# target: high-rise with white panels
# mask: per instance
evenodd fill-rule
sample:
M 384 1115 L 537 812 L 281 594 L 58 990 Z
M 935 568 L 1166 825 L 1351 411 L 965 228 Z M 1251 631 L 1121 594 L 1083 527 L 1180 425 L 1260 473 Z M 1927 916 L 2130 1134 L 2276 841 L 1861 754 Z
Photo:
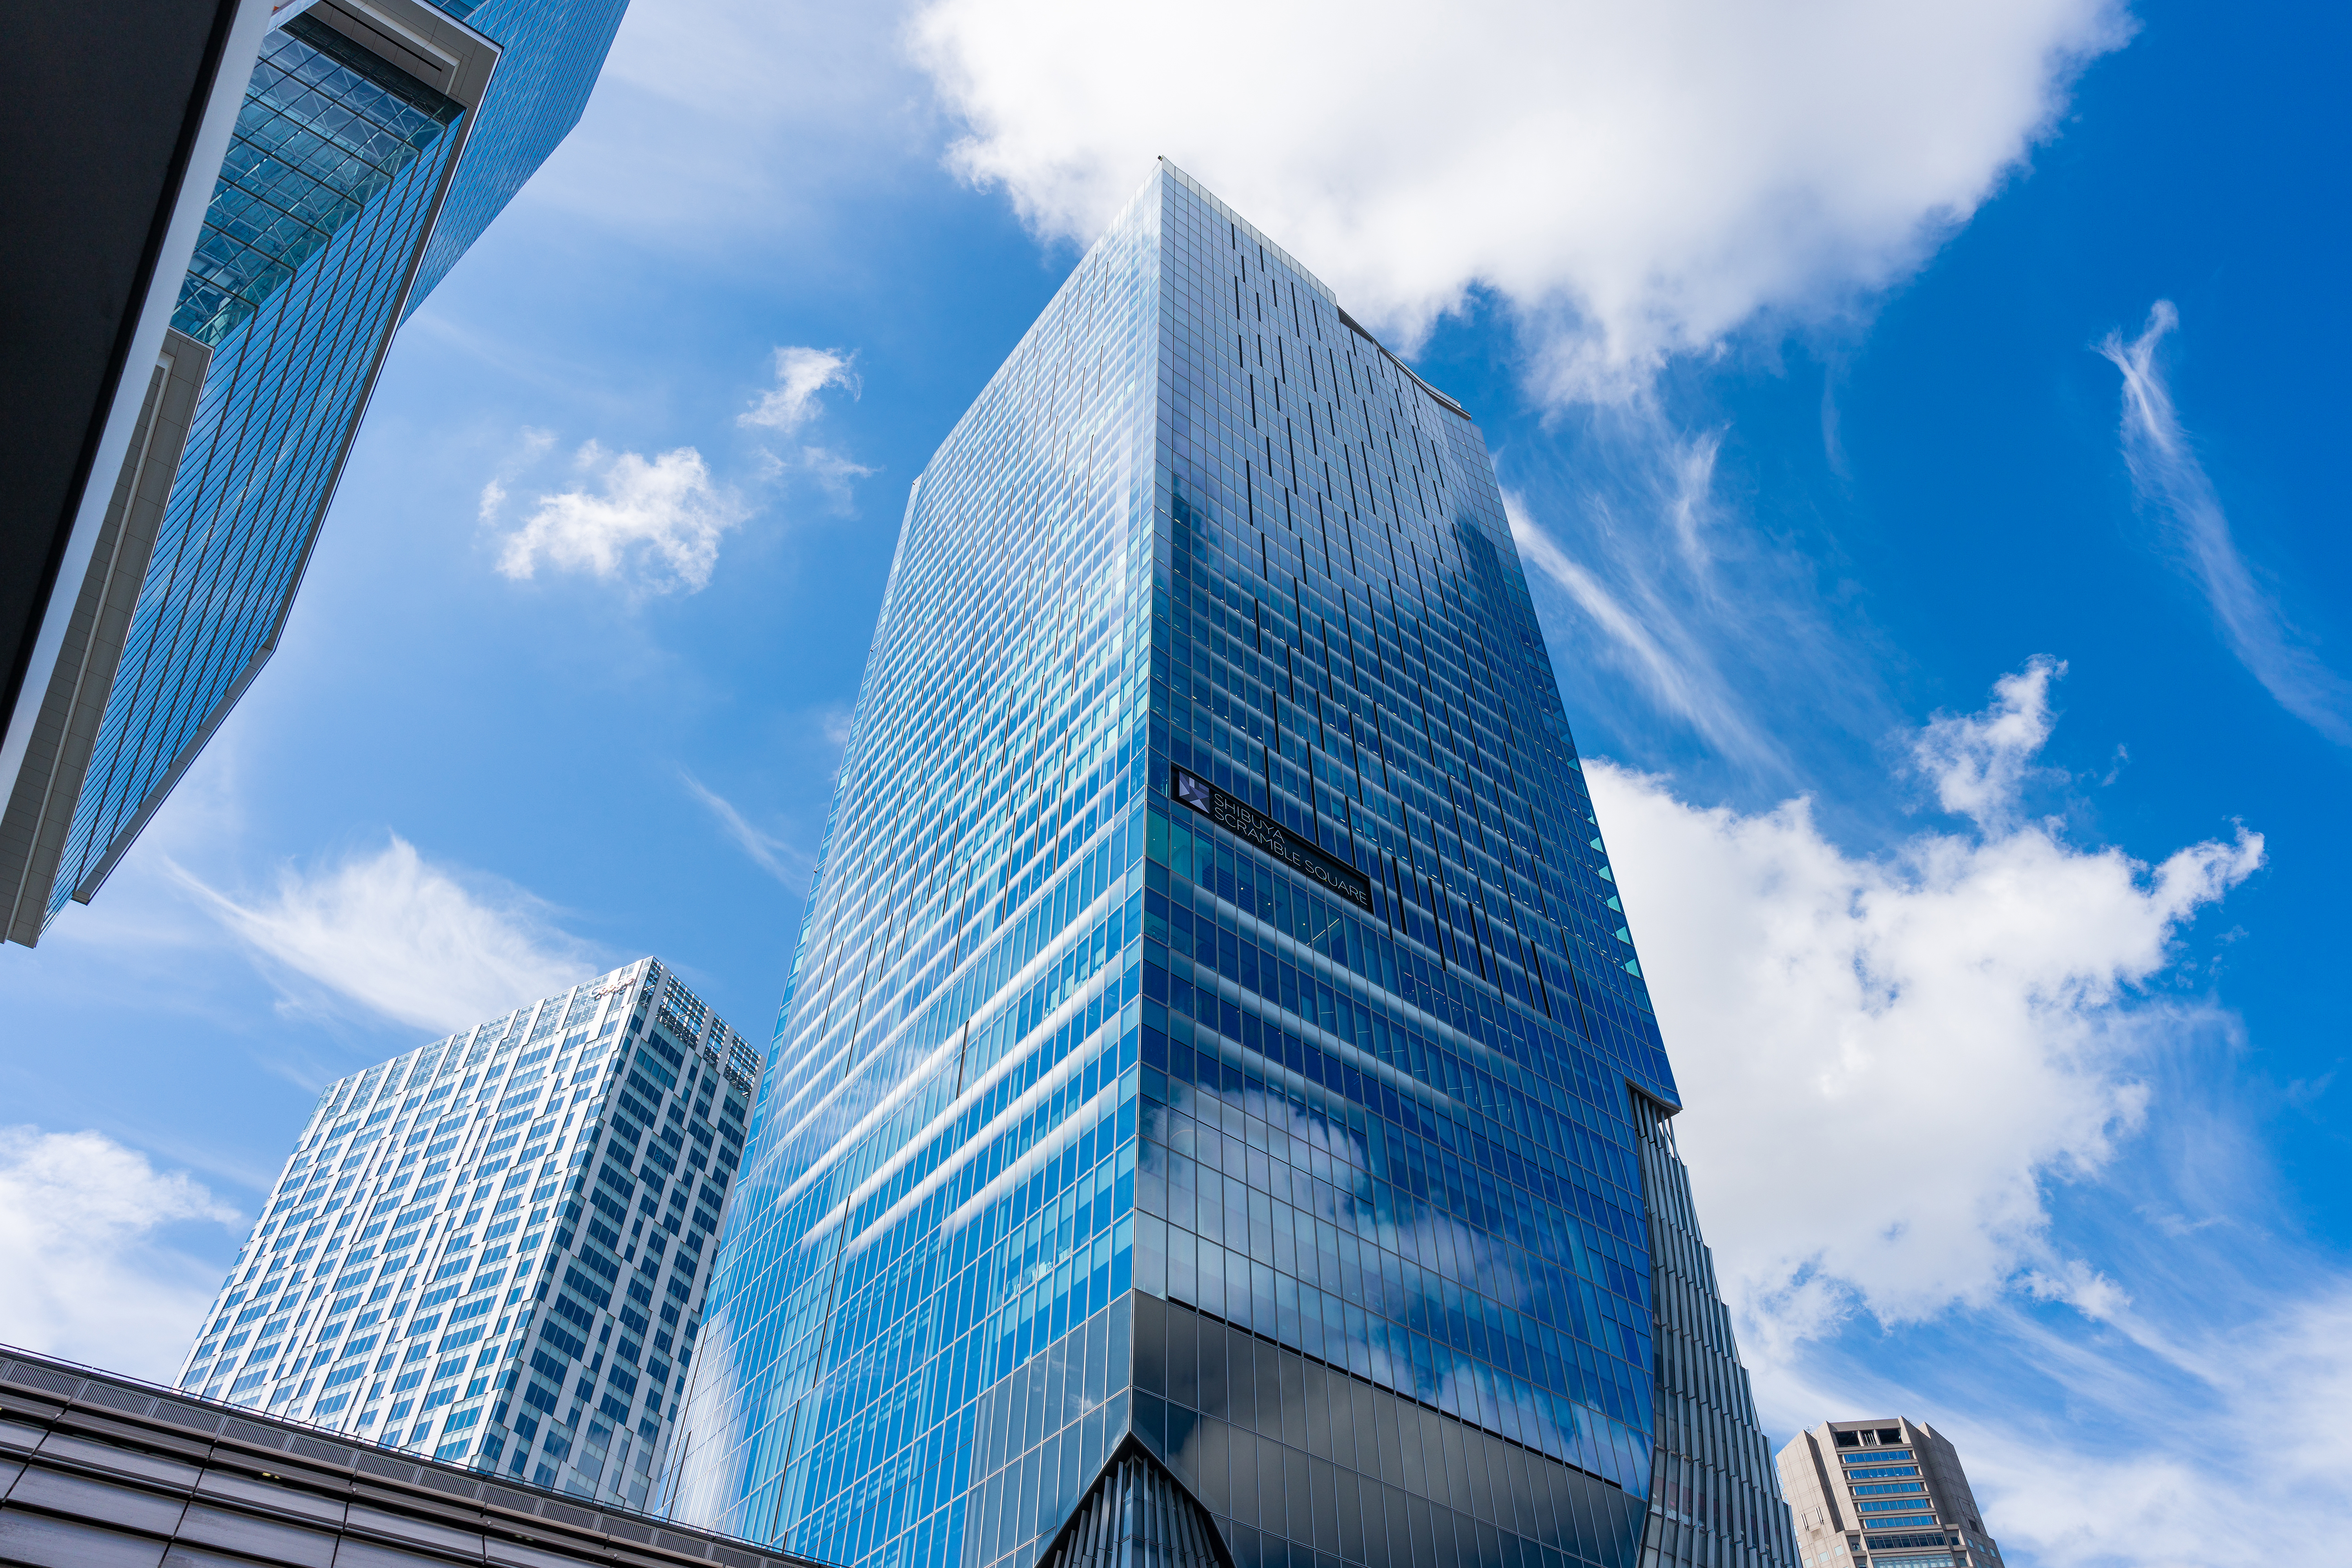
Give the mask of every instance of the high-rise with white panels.
M 761 1058 L 656 960 L 649 958 L 341 1079 L 326 1089 L 204 1324 L 180 1386 L 421 1454 L 631 1507 L 642 1507 L 672 1426 L 697 1331 L 710 1251 L 740 1152 Z

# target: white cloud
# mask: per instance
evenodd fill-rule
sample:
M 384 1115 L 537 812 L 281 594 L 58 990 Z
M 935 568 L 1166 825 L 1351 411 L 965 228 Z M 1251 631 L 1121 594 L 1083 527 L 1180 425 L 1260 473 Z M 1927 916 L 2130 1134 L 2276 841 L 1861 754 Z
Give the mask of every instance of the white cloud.
M 802 449 L 801 467 L 827 496 L 836 510 L 846 511 L 850 509 L 854 483 L 856 479 L 874 475 L 879 469 L 856 463 L 843 453 L 824 447 L 808 447 Z
M 0 1128 L 0 1341 L 150 1379 L 167 1380 L 177 1372 L 219 1275 L 158 1234 L 188 1221 L 233 1226 L 239 1217 L 184 1173 L 159 1173 L 142 1153 L 94 1131 L 63 1133 L 17 1126 Z
M 2053 824 L 2020 819 L 2017 792 L 2048 725 L 2046 689 L 2056 667 L 2040 662 L 2002 682 L 1995 708 L 1972 718 L 1938 720 L 1916 740 L 1915 763 L 1948 805 L 1976 818 L 1970 832 L 1923 831 L 1881 856 L 1854 857 L 1824 838 L 1803 798 L 1755 816 L 1684 803 L 1659 779 L 1594 763 L 1587 772 L 1687 1106 L 1681 1142 L 1729 1297 L 1769 1357 L 1777 1347 L 1832 1330 L 1858 1308 L 1894 1324 L 1995 1299 L 2008 1286 L 2054 1292 L 2090 1310 L 2114 1300 L 2103 1281 L 2049 1243 L 2045 1186 L 2101 1169 L 2147 1104 L 2138 1070 L 2144 1035 L 2172 1020 L 2141 988 L 2165 972 L 2180 928 L 2262 864 L 2260 837 L 2183 847 L 2155 867 L 2070 842 Z
M 2328 667 L 2287 626 L 2273 596 L 2260 584 L 2235 542 L 2219 496 L 2192 449 L 2155 358 L 2159 345 L 2178 327 L 2178 310 L 2169 300 L 2158 300 L 2140 336 L 2127 342 L 2112 331 L 2099 350 L 2123 374 L 2123 450 L 2141 499 L 2170 523 L 2173 543 L 2201 589 L 2232 652 L 2280 704 L 2337 744 L 2352 745 L 2352 684 Z
M 1995 830 L 2007 825 L 2054 722 L 2048 702 L 2052 681 L 2064 673 L 2065 665 L 2042 657 L 2030 661 L 2026 668 L 1996 681 L 1994 705 L 1981 715 L 1937 715 L 1925 728 L 1915 743 L 1915 760 L 1921 772 L 1933 782 L 1942 809 Z
M 689 793 L 710 811 L 729 837 L 765 871 L 795 893 L 806 894 L 814 864 L 810 857 L 792 844 L 752 825 L 736 806 L 682 769 L 680 775 Z
M 648 592 L 698 591 L 709 584 L 723 534 L 741 523 L 749 512 L 732 493 L 715 484 L 699 451 L 688 446 L 660 454 L 650 461 L 634 452 L 609 454 L 593 439 L 579 449 L 574 464 L 594 487 L 541 495 L 522 527 L 504 539 L 499 562 L 500 573 L 518 580 L 532 578 L 541 562 L 603 578 L 626 577 L 634 586 Z M 491 497 L 485 492 L 485 516 L 491 515 Z
M 1622 397 L 1639 389 L 1666 355 L 1706 352 L 1759 313 L 1828 314 L 1907 276 L 2048 134 L 2083 64 L 2125 41 L 2130 24 L 2115 0 L 1980 0 L 1900 5 L 1839 0 L 1764 6 L 1717 0 L 1622 5 L 1593 0 L 1276 6 L 1204 0 L 1176 19 L 1149 7 L 1070 7 L 1053 0 L 936 0 L 911 24 L 911 46 L 970 132 L 951 160 L 971 179 L 1003 183 L 1026 220 L 1045 234 L 1088 240 L 1164 153 L 1209 185 L 1333 286 L 1356 315 L 1385 324 L 1410 343 L 1475 287 L 1493 289 L 1539 327 L 1541 386 L 1559 399 Z
M 583 943 L 553 928 L 536 901 L 507 889 L 487 895 L 471 890 L 450 871 L 425 861 L 410 843 L 394 835 L 383 849 L 309 872 L 288 867 L 269 896 L 244 902 L 216 891 L 174 864 L 171 869 L 254 953 L 391 1019 L 437 1030 L 460 1027 L 574 984 L 598 967 Z
M 794 435 L 822 411 L 819 395 L 830 386 L 845 389 L 855 398 L 859 394 L 859 384 L 852 370 L 852 357 L 835 351 L 788 345 L 773 351 L 776 385 L 761 395 L 752 406 L 739 416 L 739 423 L 744 426 L 773 429 L 788 436 Z

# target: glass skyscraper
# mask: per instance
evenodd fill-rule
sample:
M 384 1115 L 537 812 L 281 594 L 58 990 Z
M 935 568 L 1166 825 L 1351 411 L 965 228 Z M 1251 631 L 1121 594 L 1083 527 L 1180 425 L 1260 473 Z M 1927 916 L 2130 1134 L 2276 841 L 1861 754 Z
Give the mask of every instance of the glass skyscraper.
M 578 120 L 625 5 L 623 0 L 289 0 L 262 46 L 158 364 L 141 368 L 133 392 L 150 399 L 84 580 L 58 592 L 70 631 L 43 689 L 26 760 L 0 801 L 0 933 L 29 945 L 68 900 L 90 899 L 273 652 L 392 335 Z
M 1076 1568 L 1118 1558 L 1247 1568 L 1519 1568 L 1792 1562 L 1786 1516 L 1664 1122 L 1679 1103 L 1482 437 L 1463 409 L 1383 350 L 1280 247 L 1165 163 L 1069 279 L 917 480 L 906 514 L 710 1301 L 667 1498 L 677 1516 L 851 1568 Z
M 337 1081 L 325 1090 L 210 1311 L 178 1382 L 183 1388 L 443 1460 L 642 1510 L 673 1429 L 699 1322 L 707 1266 L 746 1138 L 746 1118 L 761 1067 L 756 1052 L 651 957 Z

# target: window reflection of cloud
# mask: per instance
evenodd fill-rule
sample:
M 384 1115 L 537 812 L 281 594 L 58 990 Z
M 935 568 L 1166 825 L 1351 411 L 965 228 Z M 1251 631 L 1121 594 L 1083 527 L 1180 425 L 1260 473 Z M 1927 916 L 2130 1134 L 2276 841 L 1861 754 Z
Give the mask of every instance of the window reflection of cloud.
M 1625 1351 L 1608 1348 L 1585 1316 L 1568 1262 L 1582 1250 L 1580 1239 L 1530 1224 L 1528 1240 L 1549 1246 L 1557 1261 L 1516 1240 L 1498 1237 L 1445 1213 L 1385 1175 L 1376 1143 L 1321 1112 L 1265 1090 L 1213 1089 L 1171 1075 L 1169 1087 L 1174 1115 L 1146 1121 L 1142 1168 L 1171 1177 L 1168 1156 L 1182 1156 L 1210 1172 L 1228 1173 L 1222 1144 L 1231 1140 L 1316 1179 L 1313 1206 L 1286 1205 L 1334 1233 L 1381 1251 L 1371 1266 L 1346 1263 L 1345 1249 L 1318 1247 L 1316 1276 L 1277 1274 L 1276 1306 L 1293 1323 L 1301 1321 L 1297 1291 L 1305 1287 L 1363 1310 L 1342 1317 L 1345 1346 L 1304 1347 L 1373 1382 L 1618 1480 L 1637 1496 L 1647 1491 L 1646 1466 L 1607 1437 L 1615 1422 L 1559 1391 L 1545 1389 L 1479 1359 L 1458 1345 L 1451 1325 L 1469 1319 L 1498 1332 L 1497 1308 L 1507 1308 L 1622 1361 Z M 1227 1118 L 1236 1112 L 1288 1139 L 1287 1157 L 1248 1142 L 1246 1121 L 1238 1133 L 1225 1130 Z M 1416 1331 L 1443 1363 L 1424 1369 L 1412 1352 Z M 1645 1373 L 1650 1352 L 1646 1335 L 1640 1335 L 1632 1368 Z M 1633 1435 L 1645 1449 L 1650 1413 L 1644 1397 L 1637 1413 L 1644 1430 Z M 1451 1259 L 1452 1274 L 1414 1261 L 1417 1257 Z M 1336 1267 L 1338 1289 L 1321 1265 L 1327 1257 Z M 1219 1148 L 1206 1148 L 1202 1130 L 1217 1133 Z M 1174 1219 L 1171 1231 L 1198 1232 Z M 1198 1303 L 1224 1316 L 1217 1302 Z

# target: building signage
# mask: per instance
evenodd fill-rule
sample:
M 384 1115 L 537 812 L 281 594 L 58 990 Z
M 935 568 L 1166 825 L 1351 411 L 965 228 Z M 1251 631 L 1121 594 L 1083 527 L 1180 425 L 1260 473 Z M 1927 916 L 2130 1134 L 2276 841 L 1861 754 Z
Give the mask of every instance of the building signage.
M 1362 873 L 1240 799 L 1182 766 L 1171 765 L 1171 794 L 1177 801 L 1311 880 L 1368 911 L 1373 910 L 1370 883 Z

